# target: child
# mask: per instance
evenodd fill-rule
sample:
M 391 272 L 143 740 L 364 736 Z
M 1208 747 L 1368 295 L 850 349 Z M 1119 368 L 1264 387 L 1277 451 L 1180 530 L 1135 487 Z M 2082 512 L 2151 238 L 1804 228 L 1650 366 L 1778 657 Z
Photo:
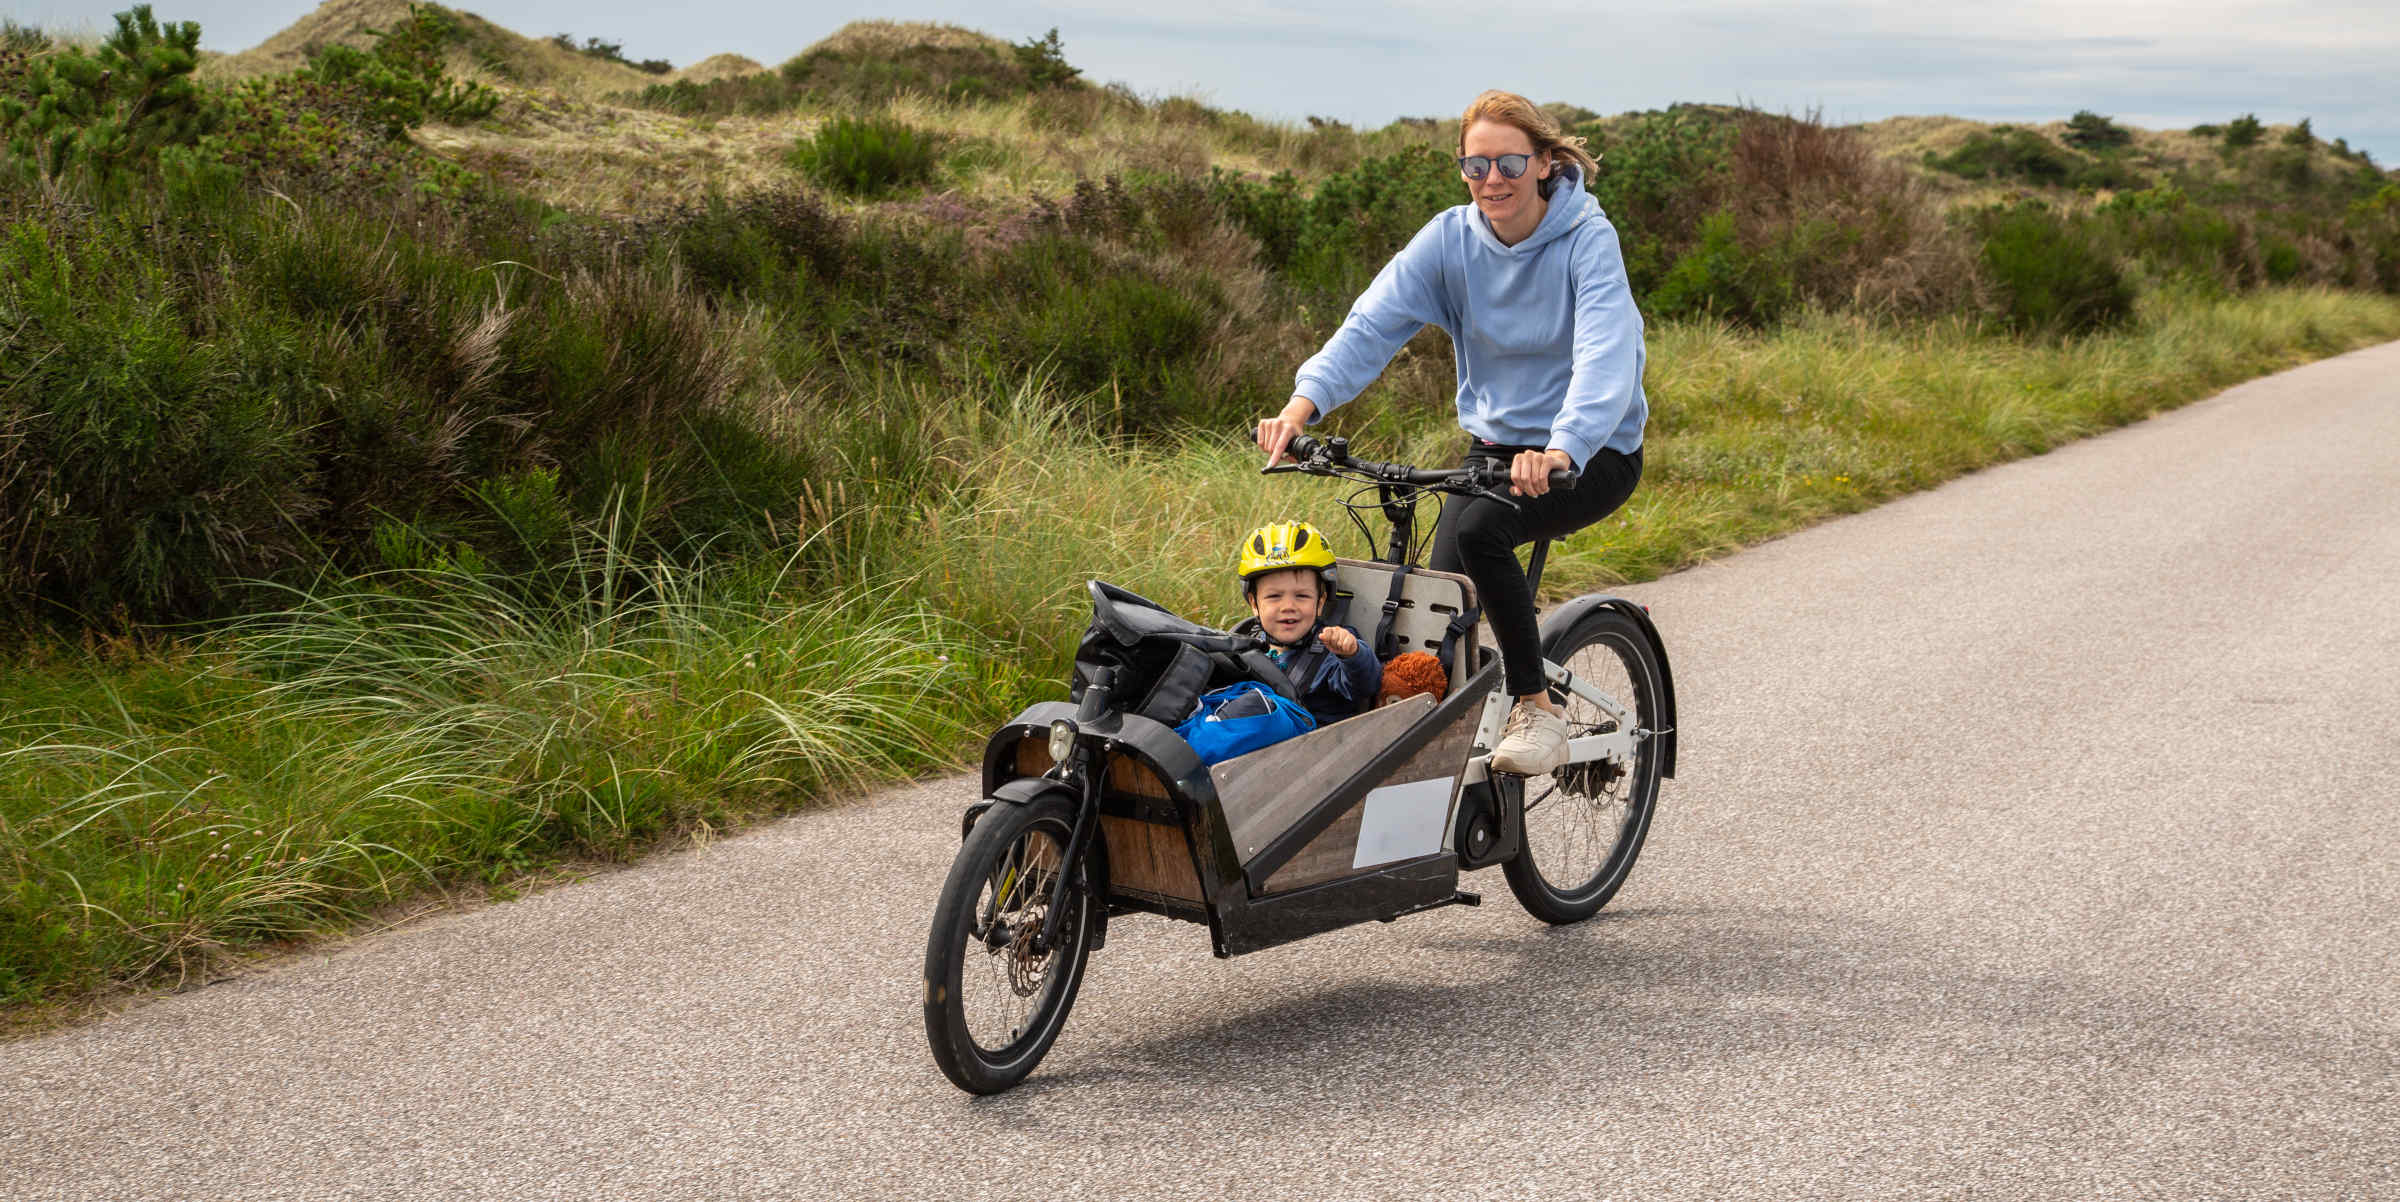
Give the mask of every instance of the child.
M 1236 570 L 1253 616 L 1234 628 L 1236 633 L 1262 631 L 1273 641 L 1268 653 L 1287 674 L 1301 702 L 1323 726 L 1374 707 L 1383 666 L 1354 629 L 1321 621 L 1334 592 L 1335 557 L 1321 533 L 1306 522 L 1281 522 L 1254 530 L 1241 544 Z

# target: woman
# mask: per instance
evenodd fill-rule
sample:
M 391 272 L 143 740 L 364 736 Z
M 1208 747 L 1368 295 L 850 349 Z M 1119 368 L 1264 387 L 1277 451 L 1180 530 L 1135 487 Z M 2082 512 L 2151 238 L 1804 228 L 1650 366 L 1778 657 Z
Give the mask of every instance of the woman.
M 1300 367 L 1290 403 L 1256 428 L 1257 443 L 1274 465 L 1294 435 L 1359 394 L 1423 325 L 1438 325 L 1453 339 L 1460 424 L 1470 436 L 1467 459 L 1505 462 L 1522 511 L 1485 498 L 1451 502 L 1437 526 L 1430 565 L 1472 578 L 1502 655 L 1506 689 L 1517 700 L 1491 764 L 1497 770 L 1530 775 L 1552 771 L 1565 761 L 1568 727 L 1544 680 L 1534 599 L 1513 548 L 1537 538 L 1562 536 L 1600 520 L 1624 502 L 1638 481 L 1647 408 L 1641 385 L 1644 356 L 1641 319 L 1630 294 L 1615 231 L 1584 187 L 1597 165 L 1583 146 L 1522 96 L 1494 90 L 1479 95 L 1462 116 L 1459 165 L 1471 202 L 1437 215 L 1382 269 L 1320 352 Z M 1581 473 L 1575 489 L 1551 492 L 1548 473 L 1561 467 Z

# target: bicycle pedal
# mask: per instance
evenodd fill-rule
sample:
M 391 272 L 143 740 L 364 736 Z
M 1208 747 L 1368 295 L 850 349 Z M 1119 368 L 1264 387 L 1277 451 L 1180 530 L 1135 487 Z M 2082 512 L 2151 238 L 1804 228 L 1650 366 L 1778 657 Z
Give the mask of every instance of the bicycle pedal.
M 1457 891 L 1454 900 L 1455 904 L 1472 907 L 1479 907 L 1482 901 L 1480 894 L 1466 891 Z

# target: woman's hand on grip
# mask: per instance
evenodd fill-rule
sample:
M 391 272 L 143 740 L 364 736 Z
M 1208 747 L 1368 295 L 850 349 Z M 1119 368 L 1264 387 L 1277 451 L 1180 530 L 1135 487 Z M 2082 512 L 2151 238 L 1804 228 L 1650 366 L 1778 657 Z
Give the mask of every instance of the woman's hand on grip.
M 1545 451 L 1522 451 L 1510 462 L 1512 492 L 1520 496 L 1537 497 L 1545 495 L 1550 491 L 1550 474 L 1554 471 L 1574 471 L 1573 459 L 1563 450 L 1552 449 Z
M 1259 421 L 1256 431 L 1257 446 L 1268 455 L 1266 466 L 1273 467 L 1280 461 L 1291 440 L 1302 432 L 1307 424 L 1317 413 L 1314 403 L 1304 397 L 1294 396 L 1279 415 Z

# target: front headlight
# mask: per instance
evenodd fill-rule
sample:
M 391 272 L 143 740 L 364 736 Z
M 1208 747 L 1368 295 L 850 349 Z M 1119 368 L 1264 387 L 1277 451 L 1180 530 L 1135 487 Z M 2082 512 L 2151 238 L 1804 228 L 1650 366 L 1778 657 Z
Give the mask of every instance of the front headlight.
M 1065 763 L 1074 746 L 1077 730 L 1075 724 L 1069 720 L 1061 719 L 1053 722 L 1049 728 L 1048 749 L 1054 763 Z

